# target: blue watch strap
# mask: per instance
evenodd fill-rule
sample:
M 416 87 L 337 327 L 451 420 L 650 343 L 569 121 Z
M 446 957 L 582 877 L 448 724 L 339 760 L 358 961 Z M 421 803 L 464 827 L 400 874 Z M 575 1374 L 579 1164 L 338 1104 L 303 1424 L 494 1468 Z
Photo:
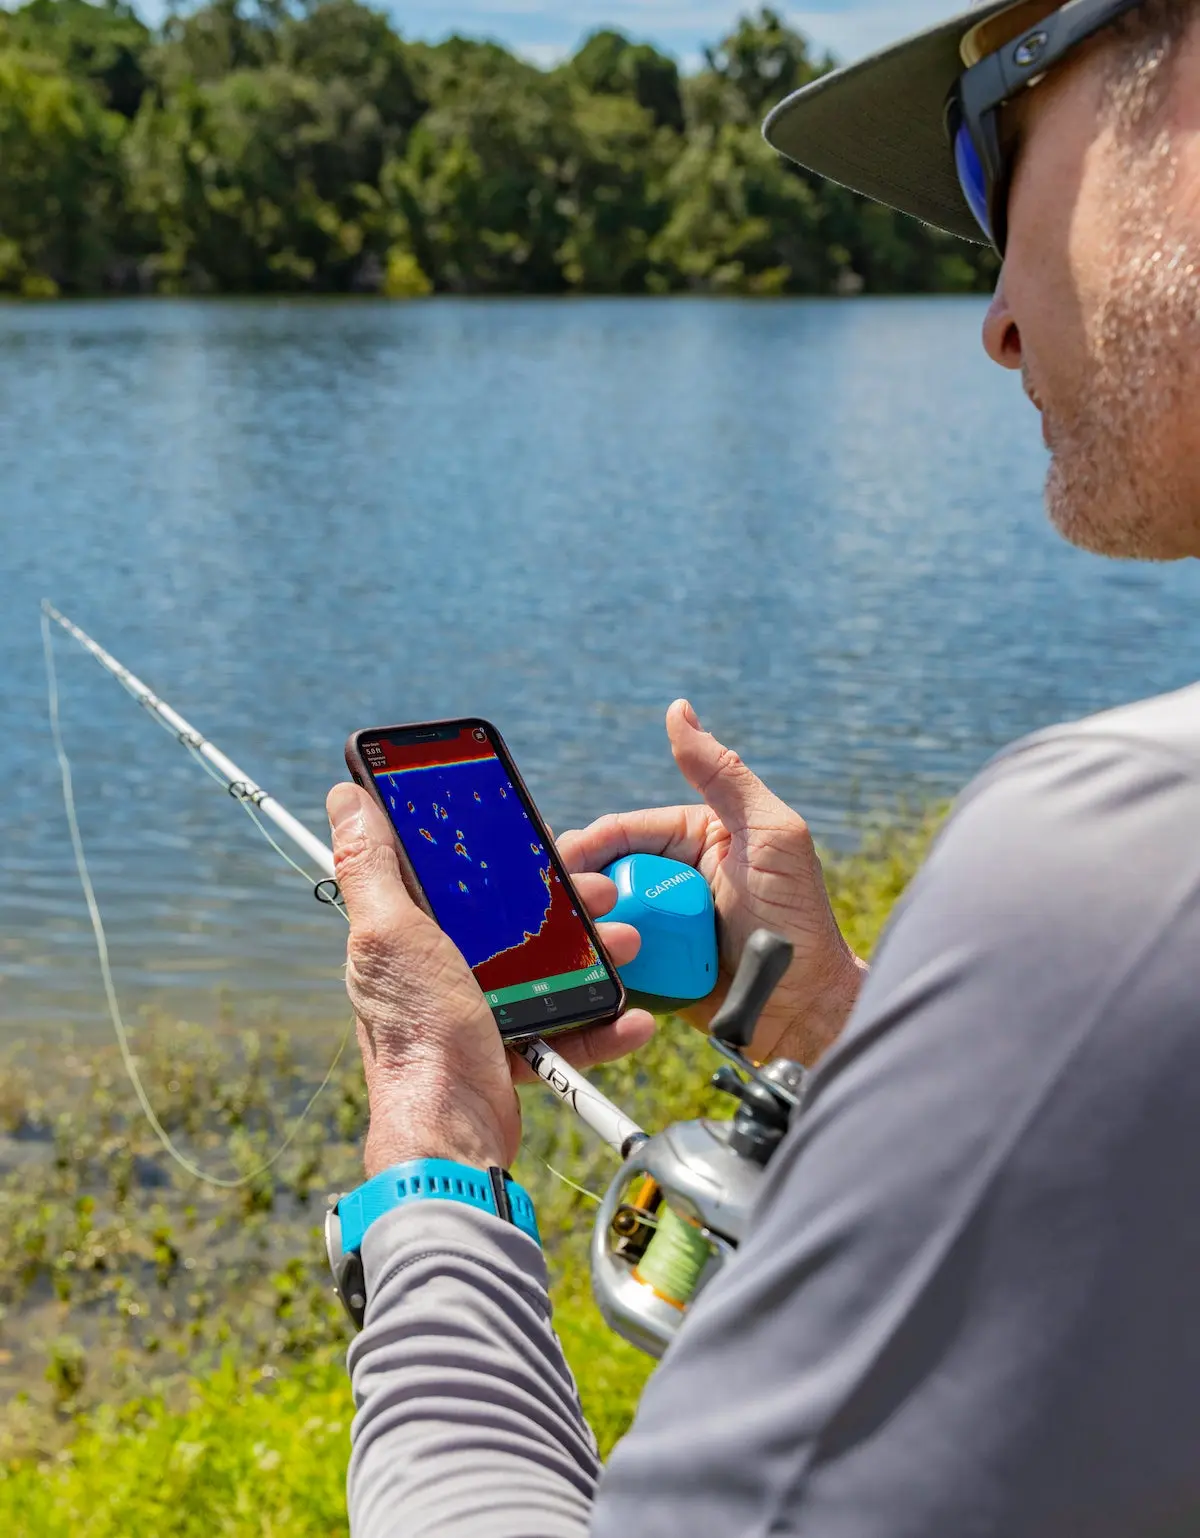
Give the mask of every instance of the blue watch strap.
M 412 1200 L 431 1199 L 455 1201 L 508 1220 L 540 1245 L 540 1240 L 533 1203 L 527 1193 L 502 1170 L 483 1170 L 440 1159 L 420 1159 L 393 1166 L 339 1199 L 336 1209 L 341 1227 L 341 1246 L 344 1254 L 359 1251 L 367 1228 L 381 1215 Z

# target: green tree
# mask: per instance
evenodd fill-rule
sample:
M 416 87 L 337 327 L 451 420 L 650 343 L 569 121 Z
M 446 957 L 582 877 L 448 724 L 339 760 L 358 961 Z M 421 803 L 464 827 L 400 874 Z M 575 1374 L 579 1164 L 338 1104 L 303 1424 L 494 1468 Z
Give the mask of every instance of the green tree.
M 241 292 L 298 289 L 344 290 L 353 286 L 364 261 L 367 229 L 377 199 L 369 180 L 382 161 L 378 118 L 366 112 L 343 80 L 324 86 L 276 66 L 236 72 L 214 82 L 179 90 L 170 106 L 140 114 L 128 146 L 134 202 L 145 223 L 158 225 L 161 245 L 154 262 L 164 286 Z
M 724 117 L 757 124 L 773 105 L 831 68 L 832 60 L 812 61 L 805 37 L 787 26 L 775 11 L 764 6 L 756 17 L 742 16 L 735 30 L 714 48 L 704 49 L 709 73 L 720 88 Z
M 114 253 L 111 239 L 114 209 L 120 197 L 119 135 L 123 120 L 103 107 L 89 84 L 71 78 L 52 61 L 10 49 L 0 50 L 0 290 L 35 296 L 96 291 L 105 287 Z
M 678 278 L 654 256 L 654 243 L 669 218 L 668 175 L 681 147 L 679 137 L 668 129 L 656 128 L 652 113 L 627 97 L 581 93 L 574 104 L 575 149 L 560 166 L 558 208 L 567 221 L 567 231 L 557 254 L 566 284 L 578 290 L 632 292 L 676 287 Z
M 819 197 L 818 239 L 828 256 L 831 282 L 851 293 L 957 292 L 990 287 L 999 267 L 988 247 L 970 245 L 843 188 L 819 183 L 815 177 L 803 176 Z
M 416 124 L 429 105 L 415 80 L 410 52 L 383 14 L 356 0 L 309 0 L 300 14 L 284 17 L 279 36 L 279 62 L 297 73 L 326 84 L 337 78 L 352 85 L 361 102 L 374 111 L 391 148 Z
M 0 45 L 52 58 L 69 75 L 91 81 L 105 106 L 129 119 L 135 115 L 150 81 L 146 64 L 152 45 L 152 35 L 124 0 L 106 0 L 105 4 L 90 4 L 83 0 L 31 0 L 13 12 L 0 14 Z
M 264 67 L 275 62 L 278 55 L 278 33 L 289 14 L 284 0 L 211 0 L 197 9 L 186 12 L 170 9 L 162 28 L 161 43 L 153 66 L 163 92 L 167 97 L 190 82 L 215 82 L 230 74 Z
M 605 95 L 628 95 L 649 112 L 657 126 L 683 132 L 684 112 L 678 68 L 674 61 L 647 44 L 634 44 L 621 33 L 610 29 L 591 34 L 570 62 L 569 69 L 589 93 Z
M 755 130 L 728 123 L 695 131 L 669 174 L 667 186 L 671 209 L 670 218 L 652 250 L 662 267 L 676 271 L 685 285 L 700 291 L 770 293 L 791 289 L 819 291 L 826 288 L 830 277 L 818 237 L 819 203 L 809 185 L 790 172 Z
M 396 239 L 409 242 L 417 261 L 439 289 L 455 292 L 555 292 L 565 284 L 558 254 L 569 232 L 569 216 L 561 201 L 565 166 L 580 145 L 571 117 L 570 90 L 564 81 L 523 64 L 493 45 L 478 45 L 457 38 L 422 53 L 424 81 L 435 103 L 410 135 L 405 155 L 389 162 L 383 177 L 383 196 L 392 214 Z
M 995 272 L 991 257 L 786 164 L 763 144 L 758 128 L 765 109 L 830 66 L 771 8 L 743 17 L 687 80 L 668 57 L 613 30 L 596 31 L 562 67 L 543 72 L 493 43 L 455 37 L 437 46 L 404 42 L 384 12 L 361 0 L 205 0 L 148 30 L 125 0 L 30 0 L 0 16 L 0 288 L 34 292 L 94 292 L 134 285 L 200 291 L 381 289 L 392 294 L 676 290 L 772 292 L 928 291 L 980 286 Z

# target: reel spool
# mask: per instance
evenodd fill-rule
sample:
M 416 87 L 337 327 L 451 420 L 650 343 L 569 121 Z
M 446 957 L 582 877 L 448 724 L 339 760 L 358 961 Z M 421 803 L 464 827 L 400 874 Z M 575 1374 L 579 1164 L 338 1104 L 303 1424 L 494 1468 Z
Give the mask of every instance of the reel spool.
M 731 1060 L 714 1075 L 713 1084 L 739 1099 L 732 1121 L 699 1120 L 677 1124 L 654 1136 L 632 1140 L 624 1162 L 608 1189 L 593 1230 L 591 1262 L 593 1292 L 605 1321 L 626 1340 L 655 1357 L 663 1355 L 691 1304 L 742 1241 L 767 1163 L 787 1131 L 803 1085 L 804 1068 L 783 1059 L 759 1069 L 743 1055 L 759 1015 L 791 961 L 792 945 L 768 930 L 759 930 L 750 938 L 725 1003 L 712 1022 L 711 1044 Z

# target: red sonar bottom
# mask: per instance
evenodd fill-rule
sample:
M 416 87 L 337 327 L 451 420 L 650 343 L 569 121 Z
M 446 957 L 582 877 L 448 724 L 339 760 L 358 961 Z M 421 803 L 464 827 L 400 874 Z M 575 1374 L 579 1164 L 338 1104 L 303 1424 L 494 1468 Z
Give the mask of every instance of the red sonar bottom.
M 596 964 L 598 959 L 580 917 L 572 909 L 571 896 L 561 882 L 553 878 L 550 885 L 551 898 L 537 935 L 528 935 L 524 941 L 487 959 L 473 970 L 484 992 L 527 983 L 545 977 L 589 967 Z

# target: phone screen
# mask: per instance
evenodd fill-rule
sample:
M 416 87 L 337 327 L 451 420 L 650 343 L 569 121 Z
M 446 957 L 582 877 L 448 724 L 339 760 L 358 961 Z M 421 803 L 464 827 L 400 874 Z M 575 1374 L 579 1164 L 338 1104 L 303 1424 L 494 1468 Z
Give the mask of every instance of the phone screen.
M 453 939 L 471 967 L 505 1036 L 558 1028 L 614 1010 L 619 990 L 543 836 L 538 817 L 526 800 L 502 746 L 485 723 L 468 721 L 362 735 L 358 746 L 439 926 Z

